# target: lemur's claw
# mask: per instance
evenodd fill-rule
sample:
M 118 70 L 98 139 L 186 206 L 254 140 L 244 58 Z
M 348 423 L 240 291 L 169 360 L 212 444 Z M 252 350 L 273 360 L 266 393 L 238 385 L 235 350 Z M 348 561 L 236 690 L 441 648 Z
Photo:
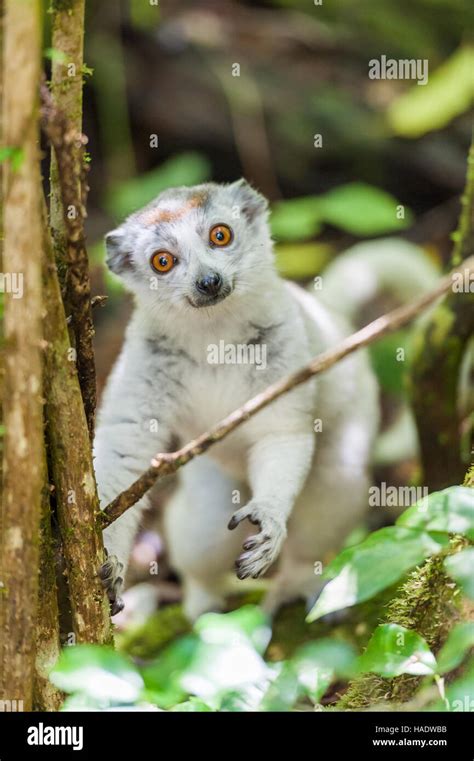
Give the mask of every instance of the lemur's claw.
M 122 611 L 125 606 L 125 604 L 122 598 L 121 597 L 117 597 L 115 601 L 110 605 L 111 616 L 115 616 L 117 614 Z
M 111 616 L 113 616 L 120 612 L 124 607 L 124 603 L 119 594 L 123 585 L 123 579 L 121 575 L 124 567 L 115 555 L 110 555 L 101 567 L 98 574 L 108 598 L 110 605 Z
M 259 526 L 260 531 L 256 534 L 247 538 L 243 545 L 244 552 L 236 559 L 235 567 L 237 577 L 242 580 L 249 577 L 258 578 L 267 570 L 277 557 L 286 534 L 286 529 L 284 523 L 276 518 L 269 509 L 270 506 L 251 502 L 243 508 L 239 509 L 232 517 L 228 525 L 229 529 L 233 529 L 245 519 Z

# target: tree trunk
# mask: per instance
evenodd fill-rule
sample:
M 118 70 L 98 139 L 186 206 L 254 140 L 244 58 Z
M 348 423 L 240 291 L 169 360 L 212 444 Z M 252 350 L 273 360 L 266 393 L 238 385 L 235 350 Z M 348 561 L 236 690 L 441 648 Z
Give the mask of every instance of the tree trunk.
M 462 359 L 474 332 L 474 293 L 468 290 L 452 293 L 440 303 L 422 327 L 417 338 L 410 385 L 414 411 L 419 434 L 423 472 L 423 482 L 431 490 L 439 490 L 454 483 L 461 483 L 467 466 L 461 456 L 461 422 L 458 407 L 458 384 Z M 454 237 L 453 265 L 457 265 L 474 252 L 474 143 L 469 153 L 466 186 L 462 201 L 462 208 L 459 227 Z
M 104 560 L 102 535 L 97 517 L 99 508 L 89 437 L 80 388 L 69 337 L 51 241 L 45 230 L 45 251 L 44 284 L 45 311 L 44 330 L 47 343 L 45 369 L 46 429 L 51 467 L 51 474 L 55 489 L 56 507 L 67 572 L 75 638 L 77 642 L 110 642 L 112 638 L 108 601 L 101 586 L 97 573 Z
M 1 570 L 0 653 L 1 694 L 2 700 L 22 700 L 23 710 L 31 710 L 32 705 L 38 590 L 39 536 L 41 507 L 43 440 L 41 344 L 41 224 L 40 219 L 37 88 L 39 79 L 41 34 L 40 4 L 38 0 L 7 0 L 4 19 L 3 58 L 3 144 L 15 149 L 16 168 L 11 159 L 5 168 L 3 187 L 4 209 L 4 235 L 3 272 L 23 279 L 23 294 L 9 292 L 8 280 L 5 284 L 4 310 L 5 360 L 3 408 L 5 431 L 4 437 Z
M 56 105 L 61 105 L 76 133 L 80 134 L 82 130 L 82 78 L 83 66 L 84 0 L 52 0 L 52 47 L 63 55 L 53 58 L 51 70 L 51 90 L 53 99 Z M 50 221 L 59 277 L 63 292 L 65 287 L 67 264 L 67 239 L 58 171 L 58 166 L 54 152 L 52 151 L 50 173 L 51 188 L 50 197 Z
M 55 546 L 52 534 L 50 492 L 45 452 L 43 458 L 43 482 L 40 541 L 39 595 L 38 606 L 40 614 L 37 621 L 35 672 L 33 704 L 34 711 L 55 711 L 59 710 L 63 701 L 63 695 L 49 680 L 49 671 L 58 660 L 60 653 L 59 617 L 56 579 Z
M 83 157 L 84 138 L 82 132 L 83 42 L 84 32 L 84 0 L 54 0 L 53 5 L 52 28 L 52 47 L 61 54 L 60 59 L 53 60 L 51 88 L 52 104 L 55 109 L 55 123 L 49 123 L 49 135 L 54 148 L 51 155 L 51 185 L 50 220 L 56 258 L 66 311 L 71 320 L 75 348 L 77 352 L 77 365 L 80 384 L 91 441 L 94 434 L 94 422 L 96 402 L 96 382 L 93 343 L 94 328 L 92 319 L 89 265 L 84 232 L 85 205 L 87 185 L 85 179 L 87 166 Z

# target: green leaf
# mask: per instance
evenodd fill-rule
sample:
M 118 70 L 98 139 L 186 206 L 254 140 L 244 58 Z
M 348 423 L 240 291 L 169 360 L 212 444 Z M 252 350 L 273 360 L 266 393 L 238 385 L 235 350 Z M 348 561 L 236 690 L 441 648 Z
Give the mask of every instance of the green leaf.
M 361 543 L 343 550 L 329 565 L 324 575 L 331 579 L 323 589 L 315 605 L 307 617 L 307 621 L 311 622 L 329 613 L 369 599 L 401 578 L 404 573 L 431 555 L 439 552 L 448 542 L 448 538 L 442 535 L 432 536 L 425 532 L 395 526 L 391 526 L 372 533 Z
M 290 279 L 303 280 L 312 277 L 321 271 L 330 259 L 333 249 L 330 245 L 315 243 L 305 243 L 291 244 L 277 244 L 275 248 L 275 256 L 277 269 L 282 277 Z
M 107 196 L 106 205 L 111 214 L 118 219 L 122 219 L 151 201 L 166 188 L 184 185 L 191 186 L 203 182 L 209 178 L 211 173 L 210 163 L 207 158 L 198 153 L 190 152 L 178 155 L 166 161 L 155 169 L 118 185 Z
M 197 652 L 199 645 L 199 639 L 194 635 L 189 635 L 180 638 L 164 649 L 156 659 L 141 670 L 146 689 L 145 698 L 162 708 L 168 708 L 184 700 L 187 694 L 186 690 L 182 687 L 180 682 L 182 675 L 192 662 Z
M 276 675 L 264 695 L 258 709 L 259 711 L 270 712 L 284 712 L 292 709 L 302 693 L 299 683 L 298 676 L 293 664 L 285 661 L 272 665 Z
M 444 563 L 445 570 L 458 584 L 462 589 L 465 595 L 474 601 L 474 548 L 467 548 L 451 556 L 447 557 Z
M 472 72 L 474 68 L 474 47 L 464 46 L 459 49 L 432 74 L 430 74 L 428 83 L 423 86 L 415 85 L 393 102 L 388 109 L 387 118 L 390 126 L 396 134 L 411 138 L 416 138 L 428 132 L 442 128 L 457 116 L 469 110 L 472 104 Z
M 268 617 L 259 606 L 251 605 L 245 605 L 229 613 L 224 614 L 216 613 L 208 613 L 203 615 L 195 622 L 194 629 L 205 643 L 222 644 L 245 642 L 249 642 L 260 654 L 264 653 L 271 638 L 271 630 Z
M 321 230 L 320 196 L 306 196 L 304 197 L 281 201 L 275 204 L 272 210 L 271 219 L 271 225 L 272 233 L 277 240 L 286 241 L 301 241 L 316 236 Z
M 280 241 L 302 241 L 316 236 L 320 231 L 323 223 L 327 223 L 359 236 L 367 236 L 403 230 L 412 223 L 412 214 L 405 208 L 405 219 L 397 219 L 398 201 L 388 193 L 365 183 L 350 183 L 334 189 L 323 195 L 302 197 L 279 202 L 274 206 L 271 217 L 272 234 Z
M 307 643 L 298 648 L 291 660 L 292 665 L 297 676 L 298 682 L 303 692 L 315 702 L 319 701 L 336 677 L 350 678 L 355 674 L 356 653 L 353 647 L 347 643 L 329 638 L 324 638 L 315 642 Z
M 474 645 L 474 622 L 463 622 L 455 625 L 449 634 L 447 640 L 438 654 L 438 665 L 439 673 L 443 674 L 453 670 L 461 664 L 466 654 Z
M 339 187 L 318 198 L 322 218 L 326 222 L 353 234 L 363 237 L 402 230 L 409 226 L 412 221 L 412 215 L 405 207 L 405 219 L 397 219 L 397 207 L 400 203 L 393 197 L 384 191 L 364 183 L 350 183 Z
M 369 642 L 366 650 L 359 660 L 359 668 L 361 672 L 371 672 L 387 678 L 392 678 L 402 674 L 423 675 L 436 673 L 436 659 L 425 640 L 416 632 L 396 624 L 384 624 L 377 627 Z
M 108 705 L 133 704 L 140 696 L 143 686 L 142 678 L 132 663 L 124 656 L 108 647 L 84 644 L 64 648 L 57 663 L 50 673 L 50 680 L 60 689 L 68 693 L 78 693 L 93 704 L 100 704 L 103 708 Z
M 248 605 L 230 613 L 224 614 L 211 613 L 201 616 L 195 624 L 194 628 L 199 638 L 199 644 L 191 662 L 184 671 L 180 679 L 180 684 L 185 691 L 200 697 L 217 708 L 223 699 L 227 699 L 228 703 L 227 710 L 243 710 L 243 708 L 230 708 L 231 703 L 240 703 L 247 706 L 248 710 L 252 709 L 261 697 L 270 680 L 270 671 L 261 654 L 265 651 L 271 636 L 271 631 L 267 618 L 259 607 Z
M 463 534 L 474 541 L 474 489 L 458 486 L 453 486 L 441 491 L 432 493 L 428 497 L 421 500 L 404 512 L 396 521 L 397 525 L 430 531 Z

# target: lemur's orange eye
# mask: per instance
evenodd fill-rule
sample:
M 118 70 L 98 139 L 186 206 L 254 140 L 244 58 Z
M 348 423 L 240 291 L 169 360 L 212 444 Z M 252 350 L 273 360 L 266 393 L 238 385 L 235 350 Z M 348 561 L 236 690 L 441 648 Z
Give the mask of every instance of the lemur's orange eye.
M 233 233 L 230 227 L 224 224 L 218 224 L 211 228 L 209 235 L 210 242 L 214 245 L 219 246 L 226 246 L 232 241 L 233 237 Z
M 169 271 L 174 267 L 178 260 L 170 253 L 166 251 L 156 251 L 151 258 L 151 264 L 154 270 L 159 273 L 165 273 Z

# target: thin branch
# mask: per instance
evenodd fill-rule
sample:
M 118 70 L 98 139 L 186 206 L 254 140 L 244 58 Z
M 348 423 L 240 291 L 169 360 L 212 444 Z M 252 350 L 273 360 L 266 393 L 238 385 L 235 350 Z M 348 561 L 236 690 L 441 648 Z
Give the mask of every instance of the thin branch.
M 58 181 L 60 185 L 66 238 L 67 273 L 65 302 L 71 313 L 77 359 L 77 366 L 90 437 L 93 438 L 96 401 L 96 378 L 93 347 L 94 326 L 92 318 L 89 267 L 84 230 L 84 220 L 86 213 L 84 204 L 85 196 L 83 176 L 84 171 L 83 148 L 87 140 L 70 122 L 64 113 L 55 106 L 48 88 L 43 83 L 41 87 L 42 115 L 43 128 L 55 152 L 58 168 Z
M 195 457 L 203 453 L 260 410 L 284 394 L 318 374 L 329 369 L 346 356 L 410 322 L 451 289 L 455 272 L 468 273 L 474 270 L 474 256 L 441 280 L 437 287 L 410 304 L 404 305 L 377 319 L 342 341 L 337 347 L 326 351 L 316 357 L 306 366 L 270 386 L 223 419 L 207 432 L 202 434 L 175 452 L 157 454 L 150 466 L 134 483 L 115 498 L 100 514 L 102 525 L 105 527 L 115 520 L 140 499 L 155 483 L 158 479 L 171 474 Z

